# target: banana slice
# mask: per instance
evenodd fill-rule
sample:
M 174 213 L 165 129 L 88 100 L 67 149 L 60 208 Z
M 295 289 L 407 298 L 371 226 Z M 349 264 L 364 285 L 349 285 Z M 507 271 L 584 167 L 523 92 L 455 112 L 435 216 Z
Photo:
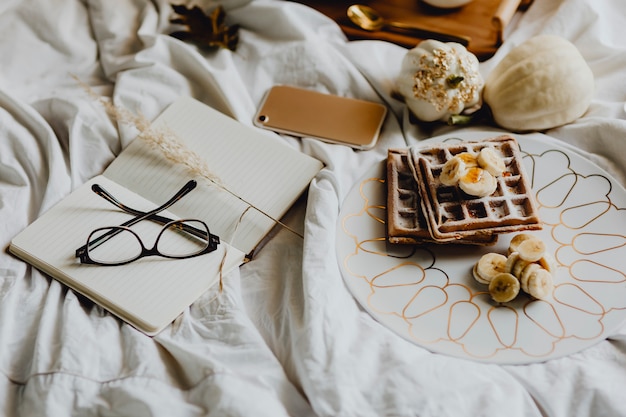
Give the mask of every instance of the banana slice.
M 465 163 L 460 157 L 456 156 L 447 161 L 442 168 L 439 178 L 442 183 L 447 186 L 451 186 L 456 185 L 464 174 L 467 168 Z
M 546 247 L 544 241 L 534 236 L 530 238 L 526 239 L 520 243 L 517 247 L 517 251 L 521 259 L 530 262 L 534 262 L 538 261 L 543 257 L 546 252 Z
M 456 154 L 454 157 L 459 159 L 465 164 L 466 168 L 477 167 L 479 166 L 477 158 L 477 155 L 474 154 L 469 152 L 461 152 L 463 153 Z
M 472 274 L 475 280 L 481 284 L 485 284 L 488 285 L 490 281 L 485 280 L 478 272 L 477 267 L 478 267 L 478 263 L 475 263 L 472 269 Z
M 500 273 L 504 272 L 507 259 L 504 255 L 497 253 L 491 252 L 483 255 L 475 265 L 474 271 L 474 276 L 477 281 L 488 285 L 494 277 Z
M 508 254 L 510 254 L 514 252 L 518 252 L 518 248 L 519 244 L 528 239 L 532 238 L 534 237 L 530 234 L 526 233 L 517 233 L 511 240 L 508 249 Z
M 510 273 L 516 277 L 516 278 L 521 279 L 522 272 L 531 262 L 526 261 L 519 257 L 515 263 L 513 265 Z
M 527 293 L 533 297 L 540 300 L 544 300 L 549 297 L 552 293 L 554 288 L 554 284 L 552 276 L 548 270 L 540 268 L 530 274 L 528 278 L 527 286 L 528 288 Z
M 503 159 L 491 148 L 485 146 L 479 153 L 477 157 L 477 162 L 479 166 L 486 170 L 494 176 L 500 176 L 505 172 L 506 166 Z
M 519 253 L 517 252 L 512 252 L 512 253 L 508 255 L 504 270 L 504 272 L 513 274 L 512 273 L 513 269 L 514 266 L 520 258 Z
M 484 197 L 493 194 L 497 188 L 497 182 L 494 176 L 487 171 L 479 167 L 472 167 L 467 169 L 465 173 L 459 180 L 459 187 L 467 194 L 478 197 Z
M 489 292 L 493 300 L 497 302 L 507 302 L 513 300 L 518 294 L 520 290 L 520 284 L 517 278 L 508 273 L 500 273 L 492 279 L 489 285 Z
M 520 282 L 522 290 L 527 293 L 529 292 L 528 286 L 528 282 L 531 275 L 535 272 L 542 268 L 538 263 L 528 263 L 522 271 L 519 277 Z
M 543 256 L 539 259 L 538 263 L 545 269 L 549 271 L 550 273 L 554 275 L 557 271 L 558 265 L 554 256 L 549 253 L 550 252 L 545 252 Z

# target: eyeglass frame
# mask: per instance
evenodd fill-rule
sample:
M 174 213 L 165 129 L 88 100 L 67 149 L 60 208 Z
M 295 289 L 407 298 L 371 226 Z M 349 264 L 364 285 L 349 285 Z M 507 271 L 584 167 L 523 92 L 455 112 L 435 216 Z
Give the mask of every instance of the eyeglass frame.
M 187 219 L 173 220 L 158 214 L 178 201 L 195 188 L 198 183 L 194 180 L 190 180 L 169 200 L 162 205 L 150 211 L 146 212 L 132 208 L 120 202 L 101 186 L 97 184 L 92 184 L 92 191 L 112 204 L 126 212 L 136 216 L 118 226 L 101 227 L 92 231 L 88 236 L 87 243 L 75 250 L 75 257 L 79 259 L 82 264 L 91 264 L 103 266 L 117 266 L 130 263 L 147 256 L 157 255 L 168 259 L 186 259 L 212 252 L 217 249 L 220 242 L 219 236 L 211 233 L 209 227 L 204 221 L 197 219 Z M 105 263 L 93 260 L 89 254 L 90 247 L 95 244 L 101 244 L 125 230 L 129 231 L 136 237 L 142 248 L 141 253 L 137 256 L 118 263 Z M 180 229 L 190 234 L 207 241 L 207 247 L 201 251 L 186 256 L 174 256 L 161 253 L 157 247 L 159 239 L 166 229 L 176 223 L 180 223 Z M 137 233 L 129 227 L 145 219 L 164 225 L 156 239 L 154 245 L 151 249 L 147 248 Z M 208 233 L 208 238 L 205 232 L 183 222 L 196 221 L 202 223 Z M 111 231 L 104 234 L 94 241 L 90 241 L 92 235 L 98 231 L 107 229 Z

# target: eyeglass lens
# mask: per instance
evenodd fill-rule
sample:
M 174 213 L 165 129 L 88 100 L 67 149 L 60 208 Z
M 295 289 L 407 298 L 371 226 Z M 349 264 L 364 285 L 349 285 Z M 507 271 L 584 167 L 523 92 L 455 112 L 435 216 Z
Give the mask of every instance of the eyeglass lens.
M 187 232 L 182 228 L 186 225 L 205 232 L 209 237 L 209 231 L 206 225 L 202 222 L 198 220 L 186 220 L 184 221 L 178 221 L 170 223 L 164 228 L 158 238 L 156 245 L 157 251 L 161 254 L 170 257 L 174 257 L 181 258 L 195 255 L 205 250 L 209 244 L 208 239 L 202 239 Z

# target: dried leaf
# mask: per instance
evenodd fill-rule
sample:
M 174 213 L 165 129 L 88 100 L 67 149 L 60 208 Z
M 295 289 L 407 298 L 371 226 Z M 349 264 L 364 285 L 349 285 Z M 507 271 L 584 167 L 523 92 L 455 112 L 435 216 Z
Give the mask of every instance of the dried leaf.
M 180 16 L 170 19 L 170 23 L 183 25 L 187 27 L 187 31 L 175 31 L 169 35 L 184 41 L 190 41 L 202 47 L 222 47 L 235 51 L 239 39 L 238 30 L 240 25 L 225 26 L 225 19 L 226 13 L 221 5 L 212 10 L 209 15 L 205 14 L 203 10 L 196 6 L 189 8 L 183 5 L 176 5 L 172 4 L 173 11 Z

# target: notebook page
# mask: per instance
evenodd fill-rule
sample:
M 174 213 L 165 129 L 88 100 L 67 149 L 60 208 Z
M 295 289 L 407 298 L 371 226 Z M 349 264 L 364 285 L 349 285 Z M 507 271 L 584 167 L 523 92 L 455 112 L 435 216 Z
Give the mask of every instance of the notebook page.
M 174 260 L 157 257 L 147 257 L 126 265 L 110 267 L 80 264 L 74 256 L 75 250 L 84 244 L 90 232 L 99 227 L 118 225 L 132 217 L 112 205 L 91 191 L 91 184 L 98 183 L 118 199 L 132 207 L 144 210 L 154 208 L 153 204 L 100 175 L 83 185 L 47 212 L 12 240 L 11 252 L 52 276 L 146 333 L 154 334 L 172 321 L 201 295 L 220 279 L 220 263 L 226 251 L 227 258 L 223 270 L 223 274 L 242 263 L 244 254 L 221 241 L 216 251 L 190 259 Z M 161 226 L 149 221 L 143 221 L 132 227 L 147 247 L 152 247 Z
M 275 225 L 274 221 L 249 205 L 256 207 L 274 219 L 279 219 L 307 187 L 310 181 L 322 166 L 321 162 L 296 150 L 268 135 L 241 123 L 191 98 L 183 97 L 172 104 L 153 124 L 155 129 L 164 128 L 174 133 L 189 148 L 206 161 L 213 177 L 230 191 L 198 177 L 199 187 L 170 209 L 181 217 L 194 217 L 204 219 L 214 233 L 246 253 L 251 252 L 267 232 Z M 164 202 L 192 176 L 186 167 L 167 160 L 162 153 L 153 149 L 141 139 L 132 142 L 105 171 L 105 175 L 157 204 Z

